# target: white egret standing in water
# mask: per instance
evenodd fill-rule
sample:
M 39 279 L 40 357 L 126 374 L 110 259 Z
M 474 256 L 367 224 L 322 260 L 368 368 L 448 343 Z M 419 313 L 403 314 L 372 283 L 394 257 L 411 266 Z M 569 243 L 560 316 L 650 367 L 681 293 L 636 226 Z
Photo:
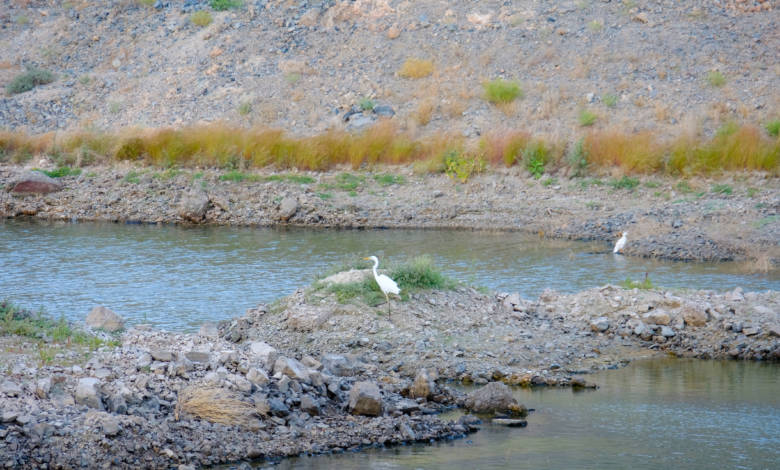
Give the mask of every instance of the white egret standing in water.
M 375 256 L 363 258 L 366 260 L 370 260 L 374 262 L 373 269 L 373 274 L 376 281 L 384 295 L 385 295 L 388 306 L 388 318 L 390 311 L 389 294 L 393 294 L 400 295 L 400 290 L 395 281 L 386 275 L 377 273 L 377 268 L 379 264 L 379 259 Z
M 624 230 L 621 237 L 616 243 L 613 250 L 613 253 L 616 254 L 621 252 L 625 246 L 627 241 L 627 236 L 628 232 Z

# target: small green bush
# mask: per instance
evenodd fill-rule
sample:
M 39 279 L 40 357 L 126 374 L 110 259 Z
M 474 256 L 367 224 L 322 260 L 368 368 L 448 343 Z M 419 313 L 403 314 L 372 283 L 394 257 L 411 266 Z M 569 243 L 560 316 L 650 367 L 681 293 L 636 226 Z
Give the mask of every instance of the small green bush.
M 68 176 L 77 176 L 81 174 L 82 170 L 79 168 L 64 167 L 60 167 L 54 170 L 42 170 L 38 169 L 37 171 L 43 173 L 52 178 L 56 178 Z
M 369 98 L 365 97 L 359 100 L 358 106 L 359 106 L 361 110 L 365 111 L 369 111 L 373 110 L 375 106 L 375 102 Z
M 382 186 L 401 185 L 405 183 L 405 179 L 402 175 L 384 174 L 374 175 L 374 180 Z
M 593 125 L 597 119 L 597 115 L 589 110 L 582 110 L 579 114 L 578 119 L 581 126 L 585 127 Z
M 545 168 L 550 158 L 550 150 L 544 142 L 540 140 L 529 142 L 523 150 L 520 158 L 523 166 L 535 179 L 539 179 L 544 174 Z
M 614 189 L 625 189 L 633 191 L 640 183 L 639 179 L 626 176 L 624 176 L 620 179 L 614 179 L 609 182 L 609 185 Z
M 213 10 L 218 11 L 222 11 L 239 8 L 243 3 L 239 0 L 210 0 L 209 4 Z
M 453 288 L 456 283 L 445 276 L 434 267 L 433 260 L 430 256 L 424 255 L 414 258 L 410 261 L 392 270 L 390 277 L 395 280 L 402 292 L 405 291 L 421 289 L 444 289 Z
M 615 94 L 609 93 L 608 93 L 602 96 L 602 102 L 608 107 L 612 108 L 616 106 L 618 98 Z
M 766 129 L 769 135 L 773 137 L 777 137 L 780 133 L 780 119 L 776 119 L 776 120 L 769 121 L 765 126 Z
M 584 139 L 579 139 L 574 145 L 570 147 L 566 157 L 566 162 L 572 171 L 572 176 L 577 177 L 581 177 L 586 174 L 588 167 L 587 153 L 583 147 Z
M 242 102 L 238 107 L 237 111 L 240 115 L 244 116 L 248 115 L 251 111 L 252 107 L 251 103 L 247 102 Z
M 721 87 L 726 84 L 726 79 L 724 75 L 719 71 L 712 71 L 707 74 L 707 81 L 711 86 L 716 87 Z
M 207 26 L 212 23 L 213 19 L 212 15 L 206 11 L 201 10 L 193 13 L 190 17 L 190 21 L 196 26 L 203 27 Z
M 28 68 L 25 72 L 15 77 L 6 87 L 6 91 L 10 94 L 18 94 L 32 90 L 36 86 L 50 83 L 55 80 L 55 76 L 49 71 L 37 68 Z
M 711 192 L 717 194 L 730 195 L 733 193 L 733 189 L 730 185 L 726 184 L 714 184 L 711 188 Z
M 508 81 L 501 79 L 497 79 L 483 84 L 486 99 L 490 102 L 496 104 L 509 103 L 518 98 L 522 98 L 522 91 L 518 82 L 512 81 Z
M 479 156 L 471 156 L 463 154 L 456 150 L 451 150 L 445 154 L 444 160 L 445 164 L 445 173 L 451 178 L 460 180 L 463 184 L 473 175 L 484 171 L 486 164 L 485 160 Z
M 632 289 L 636 288 L 641 289 L 651 289 L 655 287 L 652 282 L 648 276 L 645 276 L 645 279 L 642 281 L 634 281 L 630 278 L 627 277 L 621 284 L 622 287 L 626 289 Z

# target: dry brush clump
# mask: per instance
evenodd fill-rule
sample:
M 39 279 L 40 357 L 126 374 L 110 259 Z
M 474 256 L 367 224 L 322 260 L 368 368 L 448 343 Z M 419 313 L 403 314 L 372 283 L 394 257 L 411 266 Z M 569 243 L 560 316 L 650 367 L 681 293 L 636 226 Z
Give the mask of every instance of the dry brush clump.
M 259 424 L 259 412 L 254 403 L 237 392 L 225 388 L 207 385 L 192 385 L 179 390 L 178 399 L 174 412 L 174 416 L 176 420 L 188 417 L 194 417 L 215 423 L 237 426 L 252 429 L 257 429 Z
M 598 130 L 587 133 L 582 139 L 568 145 L 569 149 L 577 146 L 576 159 L 563 159 L 567 146 L 561 142 L 515 130 L 496 131 L 474 141 L 457 134 L 443 132 L 416 139 L 410 132 L 399 130 L 394 121 L 384 120 L 360 133 L 335 130 L 308 137 L 293 137 L 280 130 L 265 128 L 243 128 L 221 123 L 191 126 L 177 129 L 128 129 L 118 133 L 84 131 L 65 134 L 51 133 L 36 135 L 0 130 L 0 161 L 20 163 L 39 155 L 49 155 L 57 164 L 78 166 L 122 160 L 165 167 L 180 166 L 214 167 L 235 170 L 269 167 L 319 171 L 347 165 L 355 169 L 365 165 L 414 163 L 415 171 L 441 172 L 446 168 L 445 157 L 454 153 L 466 158 L 480 158 L 492 164 L 537 166 L 534 172 L 556 170 L 576 160 L 576 175 L 584 171 L 618 171 L 624 174 L 710 175 L 725 171 L 763 171 L 773 175 L 780 173 L 780 139 L 759 127 L 747 125 L 727 125 L 710 138 L 684 132 L 674 139 L 665 139 L 651 132 L 629 133 L 617 130 Z

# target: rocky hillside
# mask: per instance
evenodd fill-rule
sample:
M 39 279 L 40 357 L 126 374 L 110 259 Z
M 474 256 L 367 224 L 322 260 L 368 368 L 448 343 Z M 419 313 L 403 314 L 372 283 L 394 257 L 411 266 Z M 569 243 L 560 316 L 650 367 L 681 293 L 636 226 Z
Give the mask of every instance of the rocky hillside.
M 244 125 L 269 125 L 304 135 L 336 128 L 366 126 L 384 114 L 400 127 L 421 134 L 445 130 L 473 136 L 501 127 L 566 137 L 581 133 L 585 124 L 631 131 L 647 129 L 672 133 L 691 128 L 715 129 L 728 119 L 760 124 L 777 117 L 780 101 L 777 86 L 780 19 L 774 0 L 619 1 L 615 0 L 446 2 L 393 0 L 311 1 L 246 0 L 241 2 L 123 0 L 89 1 L 28 0 L 4 3 L 0 16 L 0 86 L 6 86 L 28 66 L 53 72 L 56 80 L 27 92 L 0 97 L 0 128 L 33 132 L 85 128 L 114 129 L 130 126 L 176 126 L 203 121 L 225 120 Z M 485 100 L 483 83 L 499 78 L 518 82 L 522 97 L 498 107 Z M 345 121 L 348 111 L 359 105 L 376 110 Z M 236 7 L 217 12 L 211 5 L 232 4 Z

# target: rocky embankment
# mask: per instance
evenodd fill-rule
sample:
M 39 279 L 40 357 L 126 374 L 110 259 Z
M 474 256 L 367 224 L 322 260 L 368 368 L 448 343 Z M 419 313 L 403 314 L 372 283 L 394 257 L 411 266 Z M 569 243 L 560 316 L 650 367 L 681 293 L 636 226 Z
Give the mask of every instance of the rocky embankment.
M 351 228 L 433 228 L 495 230 L 518 230 L 550 237 L 603 241 L 607 250 L 624 230 L 630 231 L 624 254 L 679 260 L 750 260 L 756 270 L 773 269 L 780 261 L 780 187 L 777 179 L 754 174 L 726 180 L 676 180 L 647 177 L 627 189 L 613 183 L 618 180 L 590 178 L 535 180 L 518 168 L 497 169 L 460 184 L 441 174 L 417 175 L 408 167 L 394 167 L 391 174 L 363 172 L 279 173 L 244 173 L 242 181 L 230 181 L 226 172 L 210 170 L 179 170 L 167 171 L 125 165 L 85 168 L 80 175 L 52 178 L 15 165 L 0 165 L 0 217 L 32 216 L 47 220 L 271 226 L 276 225 Z
M 674 292 L 603 287 L 565 296 L 548 291 L 535 300 L 524 300 L 517 294 L 481 293 L 465 286 L 450 290 L 414 292 L 407 301 L 393 300 L 388 315 L 386 305 L 371 307 L 357 301 L 342 305 L 319 284 L 299 291 L 270 306 L 261 305 L 235 320 L 203 325 L 198 334 L 174 334 L 137 326 L 121 335 L 121 347 L 100 347 L 86 362 L 81 352 L 66 349 L 46 361 L 31 352 L 44 347 L 19 337 L 2 337 L 6 371 L 0 384 L 0 454 L 6 467 L 45 468 L 108 466 L 115 468 L 192 468 L 219 463 L 282 457 L 462 436 L 477 429 L 479 420 L 470 414 L 455 422 L 438 419 L 436 412 L 458 406 L 496 418 L 496 423 L 523 427 L 526 409 L 514 400 L 505 384 L 526 386 L 545 385 L 592 386 L 580 374 L 665 352 L 687 357 L 780 360 L 780 299 L 777 292 Z M 107 309 L 95 309 L 88 320 L 90 324 L 119 329 L 121 322 Z M 466 395 L 447 386 L 450 379 L 488 385 Z M 347 278 L 367 276 L 368 271 L 353 272 Z M 94 323 L 103 315 L 111 322 Z

